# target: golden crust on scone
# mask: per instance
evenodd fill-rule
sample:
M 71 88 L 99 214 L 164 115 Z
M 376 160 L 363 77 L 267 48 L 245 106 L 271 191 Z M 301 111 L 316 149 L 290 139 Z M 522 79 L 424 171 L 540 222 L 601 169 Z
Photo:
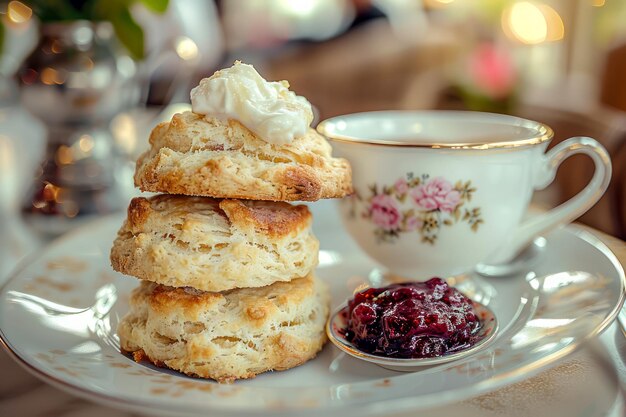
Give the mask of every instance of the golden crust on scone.
M 192 197 L 169 195 L 158 195 L 148 199 L 139 197 L 132 200 L 128 209 L 128 216 L 119 232 L 111 250 L 110 258 L 113 269 L 128 275 L 174 287 L 190 286 L 204 291 L 221 291 L 237 288 L 266 286 L 278 281 L 287 281 L 305 276 L 317 266 L 319 243 L 311 231 L 312 216 L 305 205 L 294 206 L 288 203 L 244 200 L 221 200 L 203 197 Z
M 286 145 L 275 145 L 265 142 L 236 120 L 225 121 L 215 118 L 188 112 L 173 115 L 171 122 L 162 123 L 155 127 L 150 136 L 151 148 L 138 159 L 135 174 L 135 185 L 144 191 L 227 198 L 279 201 L 315 201 L 322 198 L 333 198 L 342 197 L 352 192 L 350 167 L 346 159 L 331 157 L 331 148 L 326 139 L 310 128 L 307 134 Z
M 136 360 L 148 359 L 159 366 L 165 366 L 192 376 L 214 379 L 221 382 L 231 382 L 237 379 L 251 378 L 263 372 L 274 370 L 285 370 L 299 365 L 314 357 L 326 341 L 324 328 L 329 310 L 329 295 L 326 285 L 311 274 L 304 278 L 254 289 L 238 289 L 221 293 L 205 293 L 189 288 L 172 288 L 144 281 L 131 295 L 130 311 L 120 322 L 118 328 L 121 350 L 134 354 Z

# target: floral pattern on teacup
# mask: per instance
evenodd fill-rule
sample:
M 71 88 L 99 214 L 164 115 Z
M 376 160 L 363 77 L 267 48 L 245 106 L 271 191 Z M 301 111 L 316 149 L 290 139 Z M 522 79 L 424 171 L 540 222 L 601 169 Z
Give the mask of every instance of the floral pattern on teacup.
M 366 198 L 356 194 L 354 202 L 362 203 L 360 210 L 354 205 L 350 214 L 355 217 L 358 213 L 361 217 L 369 220 L 376 226 L 375 233 L 379 242 L 391 243 L 398 239 L 402 233 L 413 232 L 419 233 L 422 242 L 434 245 L 441 229 L 445 227 L 450 227 L 460 223 L 467 223 L 472 231 L 476 232 L 483 221 L 480 207 L 468 207 L 477 188 L 472 186 L 471 181 L 458 181 L 454 184 L 441 176 L 432 178 L 427 173 L 417 177 L 412 173 L 408 173 L 405 177 L 401 177 L 392 185 L 382 185 L 374 184 L 369 187 L 369 194 Z

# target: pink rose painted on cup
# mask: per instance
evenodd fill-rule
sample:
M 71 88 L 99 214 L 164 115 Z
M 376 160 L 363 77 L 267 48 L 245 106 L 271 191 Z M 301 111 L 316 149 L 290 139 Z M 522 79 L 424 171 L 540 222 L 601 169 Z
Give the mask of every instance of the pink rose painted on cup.
M 358 209 L 362 218 L 371 221 L 375 227 L 374 232 L 378 242 L 393 243 L 403 235 L 415 234 L 419 235 L 422 243 L 434 245 L 440 233 L 446 228 L 455 226 L 461 223 L 469 224 L 470 230 L 476 232 L 484 221 L 482 217 L 481 207 L 469 207 L 472 196 L 477 190 L 469 180 L 458 180 L 454 186 L 451 182 L 442 177 L 430 178 L 427 173 L 416 176 L 412 171 L 396 180 L 393 184 L 372 184 L 369 188 L 369 195 L 364 198 L 358 193 L 354 194 L 353 207 L 351 211 L 351 218 L 355 218 Z
M 397 194 L 402 195 L 406 194 L 407 193 L 409 189 L 409 185 L 406 179 L 402 178 L 400 178 L 394 183 L 394 188 Z
M 401 220 L 401 213 L 398 204 L 395 199 L 388 195 L 384 194 L 380 194 L 373 197 L 371 201 L 370 213 L 372 221 L 378 226 L 384 230 L 393 230 L 399 227 Z
M 420 185 L 413 190 L 411 194 L 414 200 L 418 206 L 425 210 L 434 210 L 438 209 L 444 212 L 452 213 L 460 202 L 461 198 L 460 193 L 454 189 L 451 183 L 441 177 L 436 177 L 424 184 Z
M 408 217 L 406 220 L 405 227 L 406 231 L 416 231 L 422 228 L 423 224 L 423 222 L 420 218 L 412 216 L 413 217 Z

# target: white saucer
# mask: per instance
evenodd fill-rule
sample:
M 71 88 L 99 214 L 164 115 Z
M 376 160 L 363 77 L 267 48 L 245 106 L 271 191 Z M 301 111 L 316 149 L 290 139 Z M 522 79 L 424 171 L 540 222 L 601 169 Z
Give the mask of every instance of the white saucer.
M 113 272 L 109 266 L 108 253 L 122 217 L 105 218 L 57 241 L 26 263 L 0 290 L 0 338 L 11 355 L 31 372 L 47 382 L 80 396 L 112 406 L 159 415 L 232 415 L 367 416 L 413 411 L 465 399 L 531 376 L 568 354 L 606 328 L 615 318 L 624 299 L 624 270 L 614 256 L 595 236 L 572 226 L 549 235 L 545 256 L 529 271 L 507 278 L 486 278 L 470 277 L 457 283 L 462 290 L 494 311 L 501 327 L 488 347 L 469 357 L 411 373 L 399 373 L 350 357 L 329 343 L 315 360 L 295 369 L 261 375 L 255 379 L 227 385 L 185 377 L 173 372 L 136 363 L 120 354 L 115 330 L 120 318 L 127 310 L 128 295 L 138 281 Z M 330 284 L 334 307 L 341 305 L 362 284 L 375 265 L 364 256 L 341 230 L 334 212 L 313 207 L 317 231 L 322 247 L 318 275 Z

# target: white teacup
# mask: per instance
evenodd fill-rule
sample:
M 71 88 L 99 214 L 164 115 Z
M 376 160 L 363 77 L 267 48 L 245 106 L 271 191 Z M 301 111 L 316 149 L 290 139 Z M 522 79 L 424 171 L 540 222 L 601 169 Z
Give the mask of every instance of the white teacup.
M 582 137 L 568 139 L 544 154 L 554 132 L 546 125 L 512 116 L 475 112 L 449 111 L 384 111 L 360 113 L 331 118 L 320 123 L 316 129 L 331 141 L 336 152 L 349 160 L 352 166 L 355 194 L 341 202 L 343 220 L 349 232 L 365 252 L 388 269 L 390 273 L 413 279 L 427 279 L 432 276 L 449 276 L 470 271 L 479 263 L 501 264 L 510 261 L 538 235 L 575 219 L 595 204 L 606 190 L 611 177 L 611 163 L 607 151 L 595 140 Z M 522 220 L 535 189 L 542 189 L 553 181 L 558 167 L 564 159 L 580 152 L 591 157 L 595 164 L 593 179 L 579 194 L 556 208 L 527 220 Z

